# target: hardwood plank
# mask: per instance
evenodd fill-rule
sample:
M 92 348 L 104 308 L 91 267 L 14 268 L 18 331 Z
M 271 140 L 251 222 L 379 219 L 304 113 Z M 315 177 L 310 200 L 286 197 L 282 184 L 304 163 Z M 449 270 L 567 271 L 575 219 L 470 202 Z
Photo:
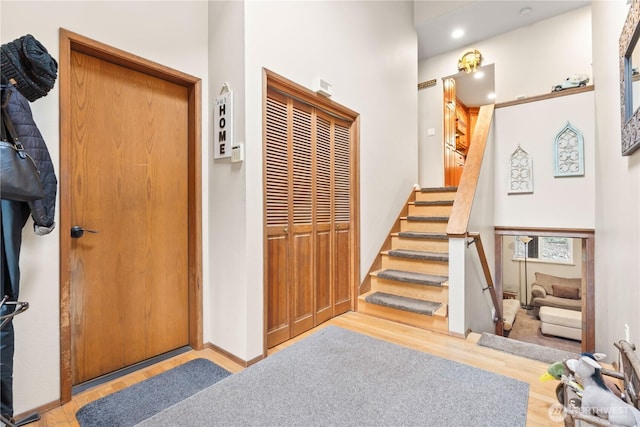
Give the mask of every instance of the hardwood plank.
M 553 423 L 547 413 L 550 406 L 557 402 L 555 395 L 556 381 L 540 382 L 538 378 L 546 371 L 547 364 L 497 351 L 476 344 L 480 334 L 470 333 L 466 339 L 454 337 L 417 328 L 354 312 L 349 312 L 331 319 L 315 328 L 277 346 L 268 351 L 268 356 L 285 348 L 315 332 L 330 325 L 334 325 L 368 335 L 404 346 L 527 382 L 530 386 L 527 417 L 527 427 L 562 427 L 563 423 Z M 208 348 L 204 350 L 188 352 L 73 396 L 69 403 L 41 414 L 41 420 L 29 425 L 35 427 L 48 427 L 79 426 L 75 418 L 75 412 L 86 403 L 145 379 L 149 376 L 158 374 L 195 358 L 204 357 L 235 373 L 245 369 L 241 365 Z M 505 407 L 496 409 L 497 417 L 501 410 L 509 410 Z

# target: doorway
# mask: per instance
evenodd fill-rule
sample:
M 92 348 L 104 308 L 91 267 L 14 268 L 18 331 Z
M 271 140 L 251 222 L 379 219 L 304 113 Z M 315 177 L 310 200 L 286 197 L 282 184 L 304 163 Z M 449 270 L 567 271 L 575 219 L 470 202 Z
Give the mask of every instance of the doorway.
M 458 186 L 466 161 L 466 157 L 471 145 L 480 107 L 493 103 L 492 96 L 495 90 L 494 63 L 478 68 L 471 73 L 461 72 L 443 78 L 443 156 L 444 186 Z
M 524 305 L 531 305 L 532 280 L 536 277 L 534 273 L 538 270 L 548 273 L 555 273 L 552 277 L 567 273 L 558 273 L 563 270 L 550 270 L 548 266 L 536 268 L 535 266 L 550 265 L 533 263 L 534 267 L 530 269 L 527 276 L 522 277 L 523 271 L 518 271 L 518 280 L 522 280 L 523 285 L 510 283 L 505 282 L 505 273 L 509 268 L 504 264 L 515 257 L 519 270 L 521 263 L 517 254 L 519 250 L 510 246 L 518 236 L 534 237 L 538 240 L 543 239 L 570 239 L 574 248 L 572 262 L 576 268 L 567 265 L 565 271 L 570 271 L 568 275 L 581 279 L 578 304 L 581 315 L 581 344 L 577 347 L 582 351 L 594 351 L 595 346 L 594 253 L 595 244 L 593 230 L 579 229 L 561 229 L 505 227 L 495 227 L 495 254 L 496 270 L 495 274 L 496 288 L 499 297 L 512 294 L 517 296 Z M 532 307 L 524 312 L 534 320 L 538 317 Z M 562 280 L 568 284 L 570 279 L 563 277 Z M 520 312 L 516 317 L 515 324 L 519 321 Z M 528 262 L 530 268 L 532 263 Z
M 60 29 L 60 126 L 61 176 L 60 185 L 61 269 L 60 310 L 61 332 L 61 402 L 71 400 L 72 386 L 185 346 L 200 349 L 202 344 L 200 177 L 200 144 L 201 84 L 199 79 L 149 61 L 66 30 Z

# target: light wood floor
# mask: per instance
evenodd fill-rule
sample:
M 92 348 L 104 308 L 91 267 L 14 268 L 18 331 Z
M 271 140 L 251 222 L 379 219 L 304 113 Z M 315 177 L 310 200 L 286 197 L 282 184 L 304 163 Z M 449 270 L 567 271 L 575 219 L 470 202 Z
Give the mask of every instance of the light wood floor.
M 552 422 L 548 415 L 549 407 L 556 402 L 555 395 L 556 381 L 540 382 L 539 378 L 546 370 L 547 364 L 497 351 L 476 345 L 479 335 L 473 333 L 464 339 L 431 332 L 379 319 L 358 313 L 350 312 L 330 320 L 317 328 L 276 347 L 268 353 L 271 354 L 284 348 L 320 329 L 329 325 L 335 325 L 401 345 L 524 381 L 530 384 L 527 419 L 527 427 L 538 426 L 560 427 L 565 424 Z M 48 427 L 79 426 L 75 418 L 75 412 L 87 403 L 153 376 L 193 359 L 200 357 L 208 358 L 233 373 L 240 371 L 243 367 L 214 351 L 207 349 L 202 351 L 191 351 L 75 395 L 71 402 L 41 414 L 41 419 L 28 425 L 34 427 Z M 509 411 L 508 407 L 495 408 L 497 418 L 501 411 Z M 463 390 L 460 401 L 464 401 Z

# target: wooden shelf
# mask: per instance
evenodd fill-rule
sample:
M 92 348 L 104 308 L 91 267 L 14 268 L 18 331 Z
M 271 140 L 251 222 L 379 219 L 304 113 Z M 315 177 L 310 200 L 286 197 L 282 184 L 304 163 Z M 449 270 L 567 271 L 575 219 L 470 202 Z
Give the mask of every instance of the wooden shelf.
M 527 103 L 550 99 L 563 96 L 571 95 L 584 92 L 593 91 L 594 89 L 594 85 L 587 85 L 587 86 L 563 90 L 558 92 L 552 92 L 550 93 L 526 98 L 497 104 L 495 104 L 495 109 L 500 108 L 512 106 Z

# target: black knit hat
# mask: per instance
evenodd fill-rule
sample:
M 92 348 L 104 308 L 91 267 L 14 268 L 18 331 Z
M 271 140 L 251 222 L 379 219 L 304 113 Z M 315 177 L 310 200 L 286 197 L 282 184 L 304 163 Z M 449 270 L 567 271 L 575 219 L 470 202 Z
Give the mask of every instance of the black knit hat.
M 0 76 L 4 84 L 13 83 L 21 94 L 30 101 L 34 101 L 39 98 L 45 96 L 55 84 L 58 64 L 43 45 L 30 34 L 28 34 L 11 42 L 4 44 L 0 47 Z

